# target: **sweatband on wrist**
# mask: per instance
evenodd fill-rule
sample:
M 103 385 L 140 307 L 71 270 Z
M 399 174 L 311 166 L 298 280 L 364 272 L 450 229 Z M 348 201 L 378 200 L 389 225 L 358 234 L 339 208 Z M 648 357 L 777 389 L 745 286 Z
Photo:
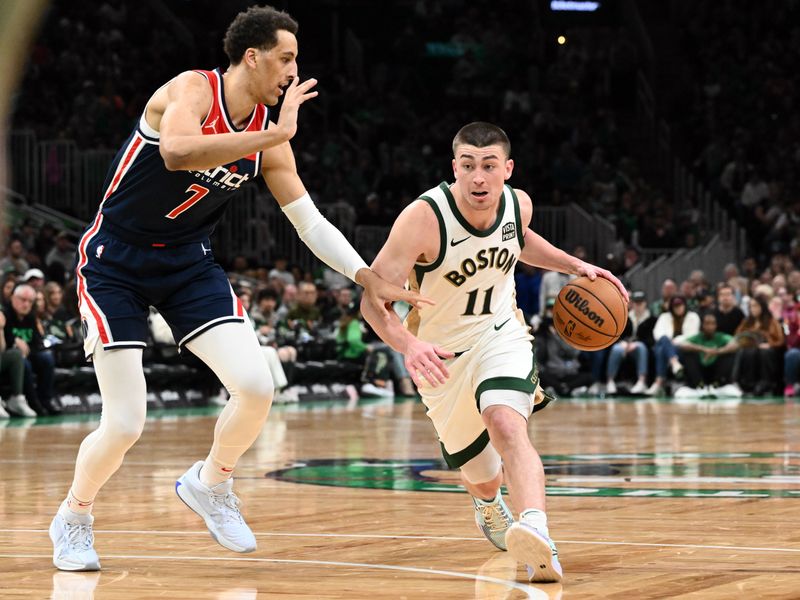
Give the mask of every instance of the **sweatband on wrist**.
M 356 273 L 363 268 L 369 268 L 365 262 L 340 231 L 327 220 L 320 212 L 312 200 L 308 193 L 281 208 L 284 213 L 296 229 L 300 238 L 317 257 L 334 269 L 355 282 Z

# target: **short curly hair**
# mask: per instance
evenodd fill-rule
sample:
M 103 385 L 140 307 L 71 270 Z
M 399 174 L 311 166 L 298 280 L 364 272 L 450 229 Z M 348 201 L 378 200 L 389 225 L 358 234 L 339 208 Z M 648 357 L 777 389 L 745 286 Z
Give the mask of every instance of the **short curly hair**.
M 298 28 L 298 24 L 288 13 L 277 10 L 270 6 L 253 6 L 237 15 L 226 31 L 224 39 L 224 50 L 233 66 L 240 63 L 247 48 L 258 48 L 264 50 L 269 50 L 277 44 L 277 31 L 284 30 L 296 35 Z

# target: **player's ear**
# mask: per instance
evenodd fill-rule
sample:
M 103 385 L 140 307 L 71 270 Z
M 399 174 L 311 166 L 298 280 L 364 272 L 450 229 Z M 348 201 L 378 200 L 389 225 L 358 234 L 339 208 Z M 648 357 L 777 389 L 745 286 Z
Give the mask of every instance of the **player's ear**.
M 506 162 L 505 166 L 505 170 L 506 170 L 504 179 L 507 181 L 511 176 L 513 171 L 514 163 L 513 159 L 508 159 Z
M 452 165 L 454 176 L 458 175 L 457 174 L 456 167 L 456 158 L 452 159 Z
M 243 60 L 248 67 L 255 68 L 257 63 L 257 57 L 258 51 L 254 48 L 247 48 L 244 53 Z

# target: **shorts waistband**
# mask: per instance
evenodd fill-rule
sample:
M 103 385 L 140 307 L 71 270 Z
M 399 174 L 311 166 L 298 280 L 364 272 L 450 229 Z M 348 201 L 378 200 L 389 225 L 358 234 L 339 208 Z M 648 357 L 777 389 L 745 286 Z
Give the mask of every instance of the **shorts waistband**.
M 100 229 L 100 232 L 127 244 L 143 248 L 172 248 L 183 247 L 200 243 L 204 243 L 210 246 L 209 238 L 205 238 L 191 241 L 184 241 L 176 243 L 151 239 L 141 236 L 137 236 L 131 232 L 125 230 L 104 219 Z

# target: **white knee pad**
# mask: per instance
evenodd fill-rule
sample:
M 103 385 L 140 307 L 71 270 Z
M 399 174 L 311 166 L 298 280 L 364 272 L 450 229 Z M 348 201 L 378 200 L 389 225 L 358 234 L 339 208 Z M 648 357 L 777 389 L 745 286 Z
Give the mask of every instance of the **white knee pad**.
M 486 447 L 476 456 L 460 467 L 464 477 L 472 484 L 481 484 L 493 480 L 500 473 L 501 465 L 501 458 L 499 454 L 492 444 L 488 443 Z

